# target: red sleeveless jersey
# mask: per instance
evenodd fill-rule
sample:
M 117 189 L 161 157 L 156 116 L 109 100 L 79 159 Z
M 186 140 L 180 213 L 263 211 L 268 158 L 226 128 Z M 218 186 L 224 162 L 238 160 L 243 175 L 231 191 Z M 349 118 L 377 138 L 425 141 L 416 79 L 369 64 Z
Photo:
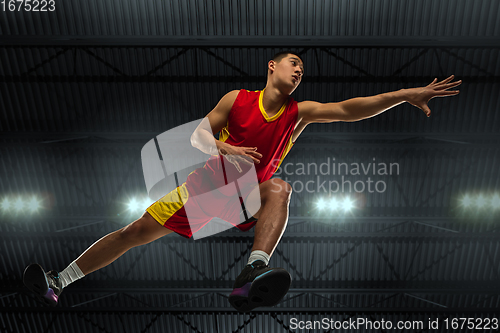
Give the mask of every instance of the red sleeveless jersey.
M 251 147 L 257 147 L 257 150 L 262 156 L 259 163 L 255 165 L 258 181 L 261 183 L 271 178 L 293 145 L 292 140 L 292 135 L 297 122 L 298 112 L 297 103 L 290 96 L 275 116 L 269 117 L 264 109 L 262 102 L 263 95 L 263 91 L 250 91 L 241 89 L 231 109 L 226 127 L 221 131 L 219 140 L 234 146 Z
M 255 226 L 256 220 L 242 223 L 248 216 L 243 214 L 244 210 L 243 201 L 253 189 L 253 183 L 239 179 L 239 173 L 233 165 L 224 163 L 222 156 L 217 155 L 210 157 L 203 167 L 197 169 L 188 176 L 186 182 L 169 193 L 148 208 L 148 212 L 161 224 L 185 237 L 189 237 L 202 228 L 215 216 L 245 231 Z M 262 104 L 263 91 L 254 91 L 240 90 L 230 112 L 227 123 L 220 134 L 220 140 L 234 146 L 247 147 L 257 147 L 257 151 L 263 155 L 258 164 L 254 164 L 257 175 L 257 181 L 261 183 L 271 178 L 292 146 L 292 135 L 297 121 L 298 113 L 297 103 L 290 96 L 275 116 L 269 117 L 265 111 Z M 232 186 L 224 186 L 238 178 L 238 187 Z M 242 169 L 246 169 L 246 165 L 241 165 Z

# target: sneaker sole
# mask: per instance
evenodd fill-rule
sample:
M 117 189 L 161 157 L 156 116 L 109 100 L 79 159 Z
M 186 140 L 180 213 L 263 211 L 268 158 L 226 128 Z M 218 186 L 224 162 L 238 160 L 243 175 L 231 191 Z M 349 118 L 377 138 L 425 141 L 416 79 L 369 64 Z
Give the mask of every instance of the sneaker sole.
M 234 308 L 240 312 L 247 312 L 252 310 L 257 307 L 272 306 L 278 304 L 287 293 L 291 284 L 291 276 L 286 270 L 277 268 L 262 276 L 240 288 L 234 289 L 229 298 L 229 302 Z
M 49 286 L 43 269 L 40 265 L 36 264 L 30 264 L 25 270 L 23 274 L 23 282 L 26 287 L 31 291 L 35 293 L 39 300 L 40 300 L 45 304 L 52 306 L 56 306 L 58 302 L 58 296 L 54 292 Z

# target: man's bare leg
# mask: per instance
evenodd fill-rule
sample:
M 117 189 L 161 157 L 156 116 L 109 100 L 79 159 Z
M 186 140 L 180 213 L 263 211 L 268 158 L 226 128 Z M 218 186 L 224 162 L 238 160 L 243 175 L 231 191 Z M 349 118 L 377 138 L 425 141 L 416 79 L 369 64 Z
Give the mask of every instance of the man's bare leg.
M 94 271 L 106 266 L 118 258 L 131 248 L 140 245 L 146 244 L 173 232 L 162 226 L 152 218 L 150 214 L 146 212 L 142 217 L 123 228 L 111 233 L 97 241 L 84 252 L 78 259 L 73 262 L 63 271 L 59 273 L 55 271 L 45 272 L 41 266 L 37 264 L 31 264 L 25 270 L 23 276 L 23 281 L 25 285 L 39 297 L 39 299 L 49 305 L 54 306 L 58 304 L 58 298 L 64 287 L 73 282 Z
M 137 246 L 149 243 L 173 232 L 159 224 L 148 212 L 145 212 L 142 217 L 123 228 L 109 234 L 100 239 L 92 245 L 77 258 L 76 262 L 78 266 L 85 275 L 89 274 L 110 264 L 130 249 Z
M 252 216 L 258 218 L 255 229 L 254 243 L 248 264 L 236 279 L 232 292 L 229 296 L 229 301 L 234 308 L 241 312 L 246 312 L 258 307 L 275 305 L 285 296 L 289 289 L 291 281 L 291 275 L 283 268 L 271 268 L 266 265 L 282 236 L 286 227 L 288 218 L 288 207 L 291 191 L 291 185 L 280 179 L 271 179 L 259 185 L 261 206 L 258 212 Z
M 290 197 L 292 190 L 291 185 L 280 179 L 272 179 L 260 184 L 261 207 L 255 216 L 258 220 L 255 227 L 254 245 L 252 251 L 260 250 L 265 252 L 271 257 L 286 228 L 288 217 L 288 208 Z

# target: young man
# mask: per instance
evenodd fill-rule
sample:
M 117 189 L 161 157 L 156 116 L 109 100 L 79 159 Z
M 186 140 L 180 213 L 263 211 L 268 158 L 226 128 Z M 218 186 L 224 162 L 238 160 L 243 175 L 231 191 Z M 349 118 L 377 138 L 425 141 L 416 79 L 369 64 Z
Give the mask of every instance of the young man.
M 288 291 L 291 280 L 289 273 L 281 268 L 269 268 L 268 263 L 286 227 L 291 186 L 280 179 L 270 178 L 306 126 L 312 123 L 326 123 L 338 121 L 356 121 L 372 117 L 404 102 L 408 102 L 424 111 L 430 117 L 430 110 L 427 104 L 431 98 L 457 95 L 458 91 L 447 90 L 461 84 L 461 80 L 453 82 L 453 75 L 438 83 L 436 78 L 428 86 L 401 90 L 368 97 L 355 98 L 336 103 L 320 103 L 312 101 L 295 102 L 290 96 L 300 83 L 304 72 L 302 59 L 292 52 L 277 53 L 268 63 L 268 76 L 265 90 L 255 92 L 236 90 L 227 93 L 207 116 L 213 133 L 199 131 L 192 139 L 193 146 L 211 155 L 204 142 L 214 140 L 213 134 L 220 133 L 220 139 L 214 141 L 217 149 L 240 173 L 247 164 L 255 164 L 260 194 L 260 208 L 247 222 L 235 226 L 245 231 L 255 226 L 254 242 L 248 263 L 236 280 L 233 291 L 229 298 L 231 304 L 239 311 L 248 311 L 258 306 L 276 305 Z M 170 196 L 170 200 L 160 200 L 148 208 L 142 217 L 123 228 L 107 235 L 92 245 L 62 272 L 51 271 L 46 274 L 37 263 L 27 267 L 24 274 L 24 284 L 48 304 L 56 305 L 60 294 L 65 287 L 76 280 L 109 264 L 133 247 L 146 244 L 173 232 L 189 237 L 218 213 L 208 216 L 193 231 L 188 222 L 182 199 L 172 209 L 172 195 L 182 197 L 183 193 L 196 192 L 197 177 L 197 173 L 188 177 L 188 181 L 164 197 Z

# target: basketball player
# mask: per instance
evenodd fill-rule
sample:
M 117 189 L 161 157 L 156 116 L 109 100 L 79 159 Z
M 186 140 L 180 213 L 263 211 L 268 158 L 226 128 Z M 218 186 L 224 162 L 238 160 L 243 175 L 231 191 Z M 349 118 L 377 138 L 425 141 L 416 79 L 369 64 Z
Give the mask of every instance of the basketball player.
M 453 81 L 453 75 L 440 82 L 435 79 L 425 87 L 398 90 L 373 96 L 355 98 L 335 103 L 320 103 L 312 101 L 295 102 L 290 96 L 301 82 L 304 72 L 302 59 L 296 54 L 289 52 L 279 52 L 268 63 L 268 74 L 266 87 L 261 91 L 234 90 L 226 94 L 207 116 L 213 133 L 200 130 L 193 135 L 193 146 L 209 154 L 206 143 L 214 139 L 213 134 L 220 133 L 219 140 L 214 140 L 218 152 L 226 157 L 239 173 L 250 164 L 254 164 L 259 184 L 260 196 L 260 209 L 244 223 L 235 225 L 244 232 L 255 226 L 254 244 L 248 262 L 234 283 L 234 289 L 229 298 L 230 303 L 239 311 L 249 311 L 258 306 L 271 306 L 277 304 L 288 291 L 291 280 L 289 273 L 281 268 L 269 268 L 268 263 L 287 225 L 288 207 L 292 187 L 283 180 L 270 178 L 308 124 L 312 123 L 351 122 L 373 117 L 406 101 L 421 109 L 429 117 L 431 112 L 427 104 L 431 98 L 457 95 L 460 91 L 447 89 L 459 86 L 462 81 Z M 161 237 L 175 232 L 185 237 L 190 237 L 213 217 L 218 216 L 231 220 L 241 207 L 233 211 L 212 211 L 211 216 L 201 217 L 195 228 L 188 223 L 184 204 L 194 204 L 188 197 L 190 192 L 196 192 L 201 183 L 210 172 L 210 168 L 203 167 L 203 176 L 196 173 L 190 175 L 185 183 L 149 207 L 142 217 L 123 228 L 107 235 L 96 242 L 60 273 L 55 271 L 45 272 L 37 263 L 26 267 L 23 280 L 26 286 L 49 305 L 56 305 L 60 294 L 69 284 L 111 263 L 133 247 L 149 243 Z

